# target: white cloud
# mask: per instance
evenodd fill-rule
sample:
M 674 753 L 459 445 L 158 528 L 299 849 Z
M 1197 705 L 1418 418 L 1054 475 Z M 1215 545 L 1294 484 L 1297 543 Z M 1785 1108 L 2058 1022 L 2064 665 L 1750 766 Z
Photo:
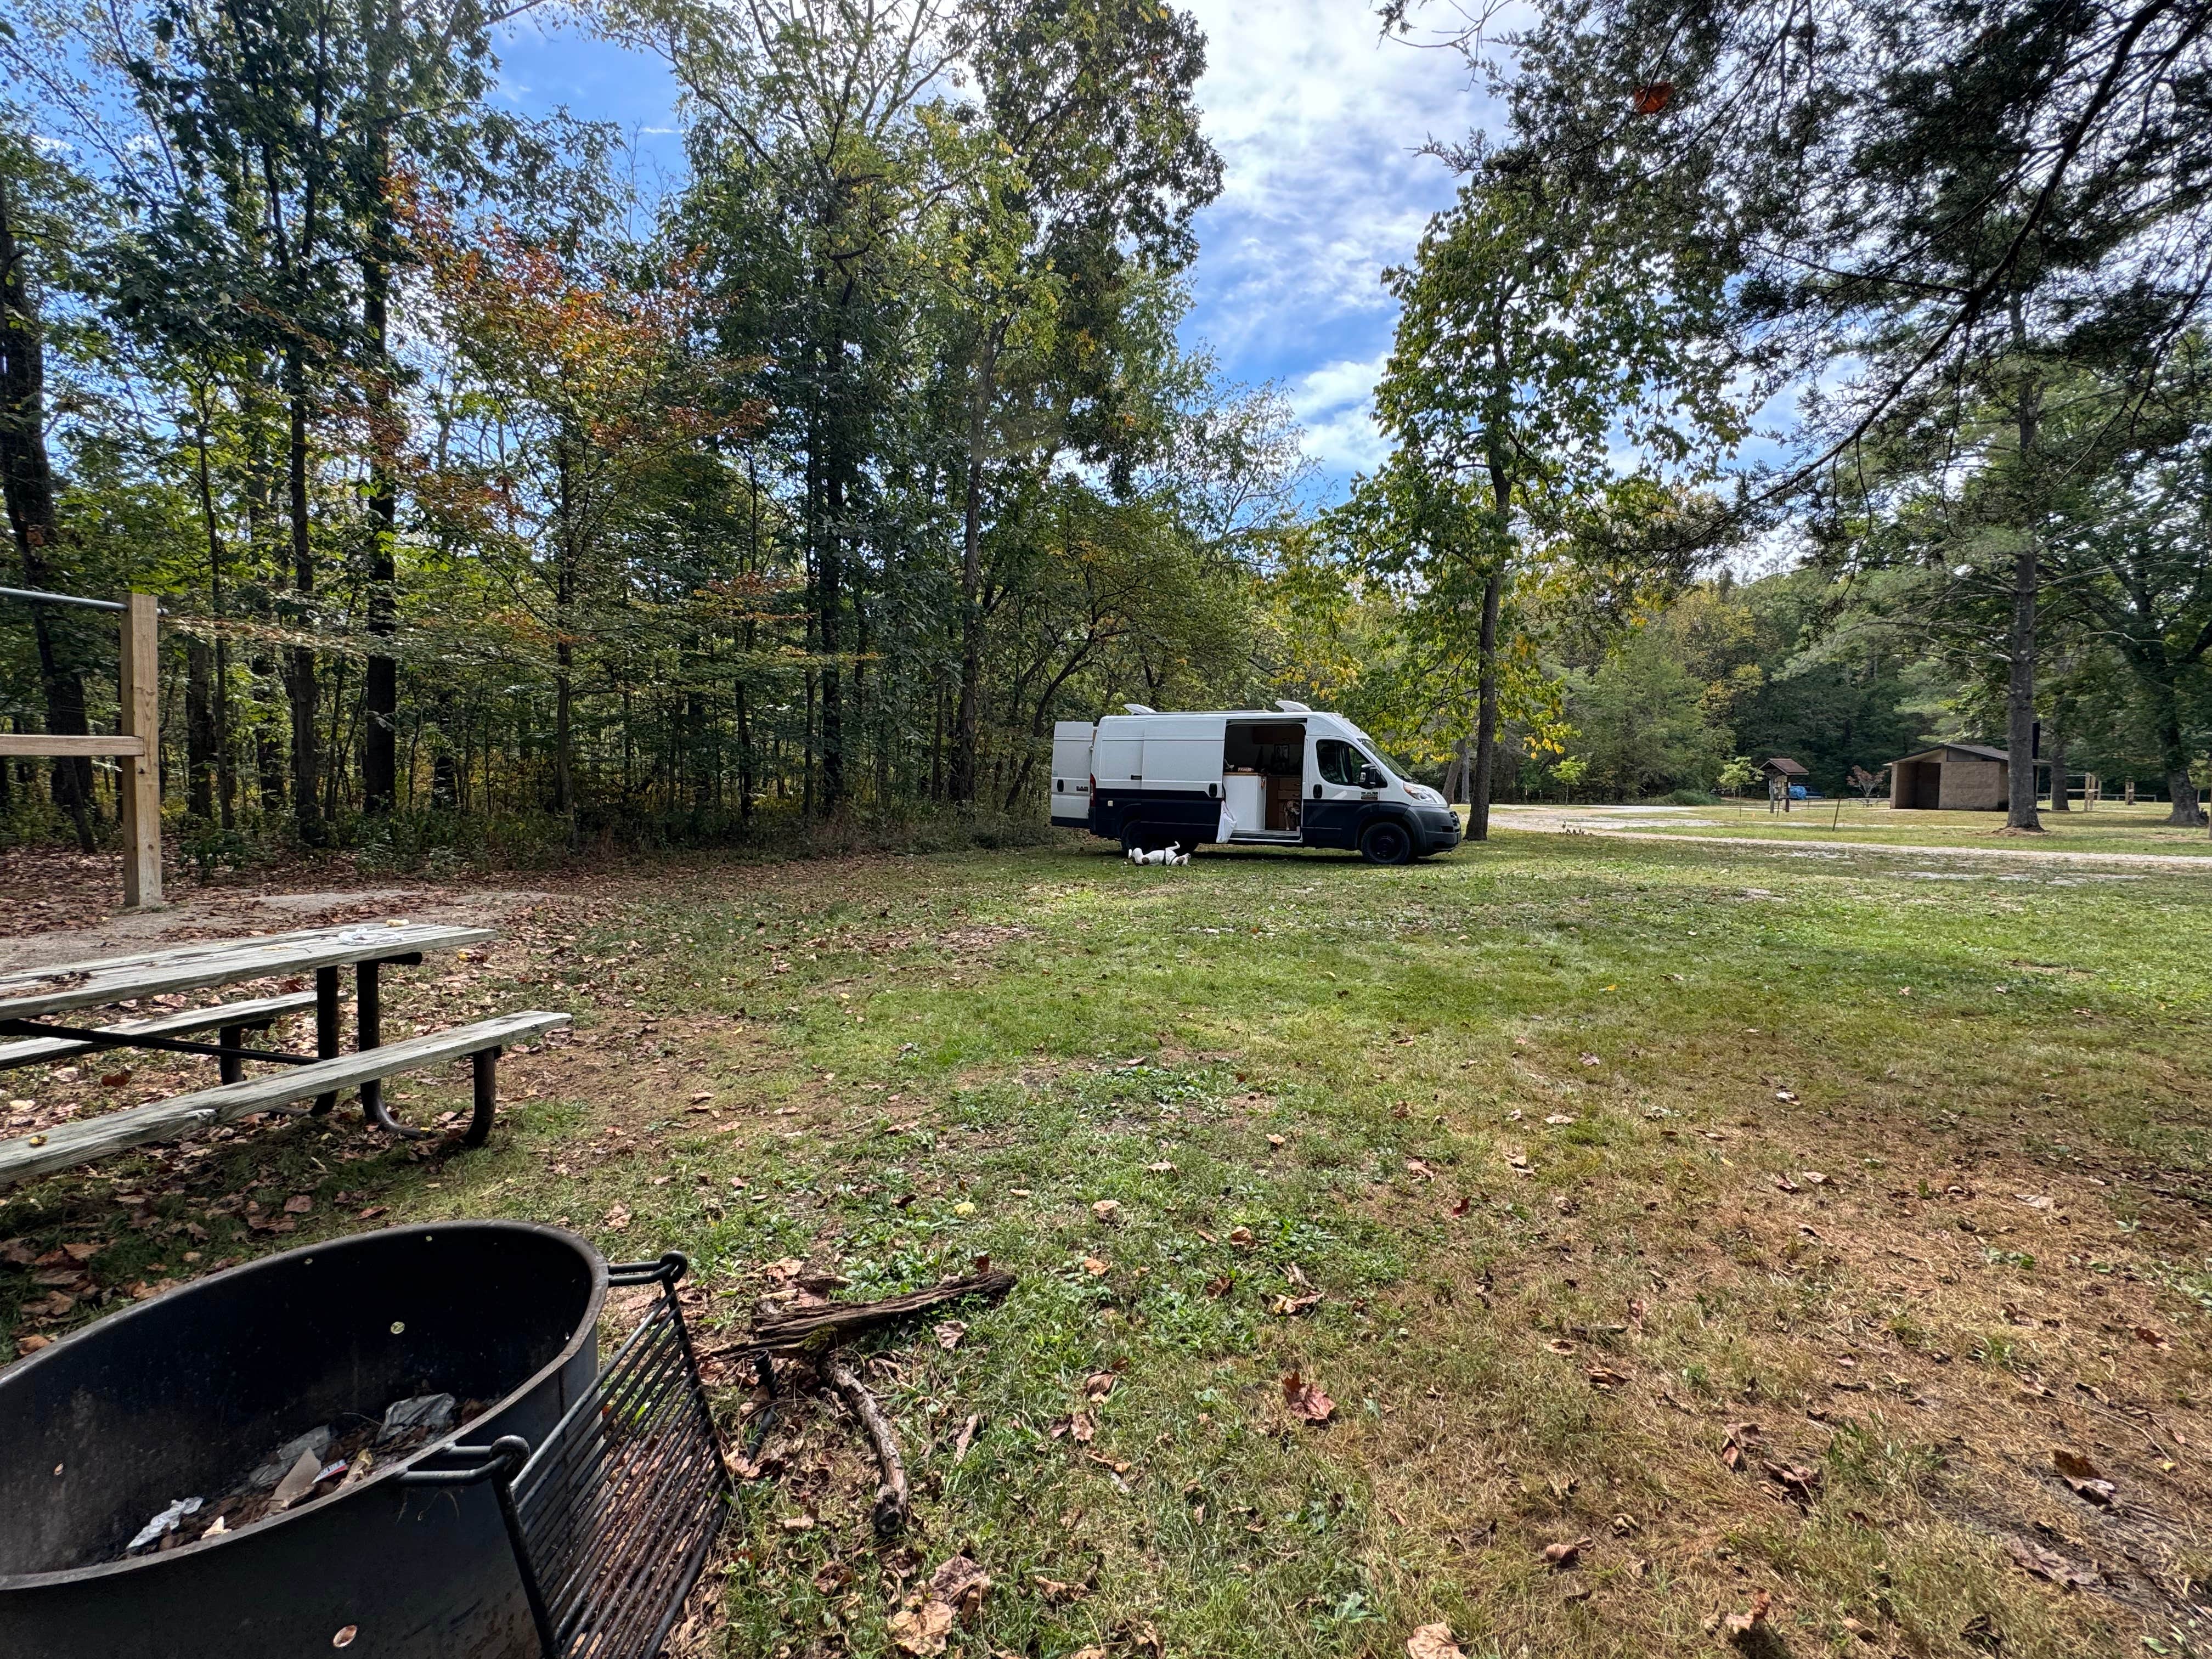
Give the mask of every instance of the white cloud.
M 1339 360 L 1308 372 L 1291 384 L 1288 398 L 1303 427 L 1305 451 L 1328 469 L 1339 473 L 1374 469 L 1388 454 L 1388 445 L 1374 424 L 1370 392 L 1386 360 L 1383 353 L 1365 360 Z
M 1309 426 L 1308 449 L 1333 470 L 1370 465 L 1382 452 L 1364 405 L 1396 309 L 1380 282 L 1383 269 L 1411 258 L 1431 213 L 1451 201 L 1456 182 L 1443 163 L 1416 153 L 1427 140 L 1462 142 L 1490 110 L 1455 55 L 1380 40 L 1376 12 L 1362 0 L 1188 0 L 1209 37 L 1208 70 L 1198 90 L 1210 137 L 1225 160 L 1224 191 L 1198 222 L 1203 252 L 1194 274 L 1197 301 L 1192 324 L 1239 379 L 1283 380 Z

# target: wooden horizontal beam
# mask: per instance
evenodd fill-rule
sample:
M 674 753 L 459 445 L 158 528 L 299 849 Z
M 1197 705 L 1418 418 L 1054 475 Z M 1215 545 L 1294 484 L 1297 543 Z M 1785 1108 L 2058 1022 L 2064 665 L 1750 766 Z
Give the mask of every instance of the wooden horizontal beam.
M 139 757 L 146 754 L 145 739 L 137 736 L 0 733 L 0 758 L 53 758 L 82 757 Z

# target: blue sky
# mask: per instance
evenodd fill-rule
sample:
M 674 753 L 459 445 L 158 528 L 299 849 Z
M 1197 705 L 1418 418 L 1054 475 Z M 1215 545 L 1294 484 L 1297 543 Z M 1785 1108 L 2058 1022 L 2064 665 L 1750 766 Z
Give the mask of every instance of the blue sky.
M 1413 252 L 1429 214 L 1450 201 L 1454 181 L 1442 164 L 1414 153 L 1427 138 L 1463 139 L 1486 112 L 1456 56 L 1377 40 L 1374 12 L 1358 0 L 1198 0 L 1191 7 L 1209 35 L 1209 69 L 1199 92 L 1212 139 L 1225 160 L 1225 190 L 1198 222 L 1202 252 L 1193 273 L 1196 304 L 1185 331 L 1188 343 L 1210 345 L 1231 380 L 1279 384 L 1299 415 L 1327 495 L 1381 454 L 1367 413 L 1367 396 L 1389 345 L 1394 312 L 1379 273 Z M 673 83 L 656 61 L 567 30 L 514 36 L 501 52 L 507 92 L 520 106 L 538 113 L 563 104 L 576 116 L 614 122 L 634 137 L 645 181 L 672 179 L 681 166 Z

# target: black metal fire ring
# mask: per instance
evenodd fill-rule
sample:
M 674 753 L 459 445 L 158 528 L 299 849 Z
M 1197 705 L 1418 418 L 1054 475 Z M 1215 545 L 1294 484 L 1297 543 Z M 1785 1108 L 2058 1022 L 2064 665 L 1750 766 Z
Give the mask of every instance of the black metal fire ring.
M 154 1313 L 167 1301 L 223 1283 L 302 1266 L 339 1251 L 365 1248 L 396 1236 L 414 1235 L 427 1242 L 457 1232 L 489 1231 L 542 1235 L 572 1247 L 590 1265 L 594 1279 L 586 1316 L 579 1319 L 577 1332 L 555 1358 L 477 1416 L 473 1423 L 496 1418 L 550 1381 L 588 1343 L 595 1345 L 609 1282 L 610 1264 L 589 1242 L 572 1231 L 538 1222 L 455 1221 L 443 1224 L 380 1229 L 281 1252 L 197 1279 L 90 1322 L 27 1358 L 0 1370 L 0 1381 L 10 1382 L 65 1353 L 71 1346 Z M 268 1529 L 289 1526 L 324 1507 L 400 1476 L 424 1462 L 450 1453 L 471 1425 L 457 1423 L 453 1430 L 373 1473 L 357 1486 L 310 1501 L 246 1529 L 180 1547 L 176 1550 L 47 1573 L 0 1575 L 0 1595 L 12 1589 L 110 1577 L 156 1566 L 188 1553 L 219 1548 Z

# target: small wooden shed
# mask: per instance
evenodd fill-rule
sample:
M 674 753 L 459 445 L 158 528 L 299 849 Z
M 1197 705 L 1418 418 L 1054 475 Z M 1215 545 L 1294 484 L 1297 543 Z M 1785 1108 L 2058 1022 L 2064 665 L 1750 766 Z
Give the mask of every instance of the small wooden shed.
M 2002 811 L 2008 805 L 2009 758 L 2008 751 L 1976 744 L 1948 743 L 1892 762 L 1892 809 L 1972 811 Z

